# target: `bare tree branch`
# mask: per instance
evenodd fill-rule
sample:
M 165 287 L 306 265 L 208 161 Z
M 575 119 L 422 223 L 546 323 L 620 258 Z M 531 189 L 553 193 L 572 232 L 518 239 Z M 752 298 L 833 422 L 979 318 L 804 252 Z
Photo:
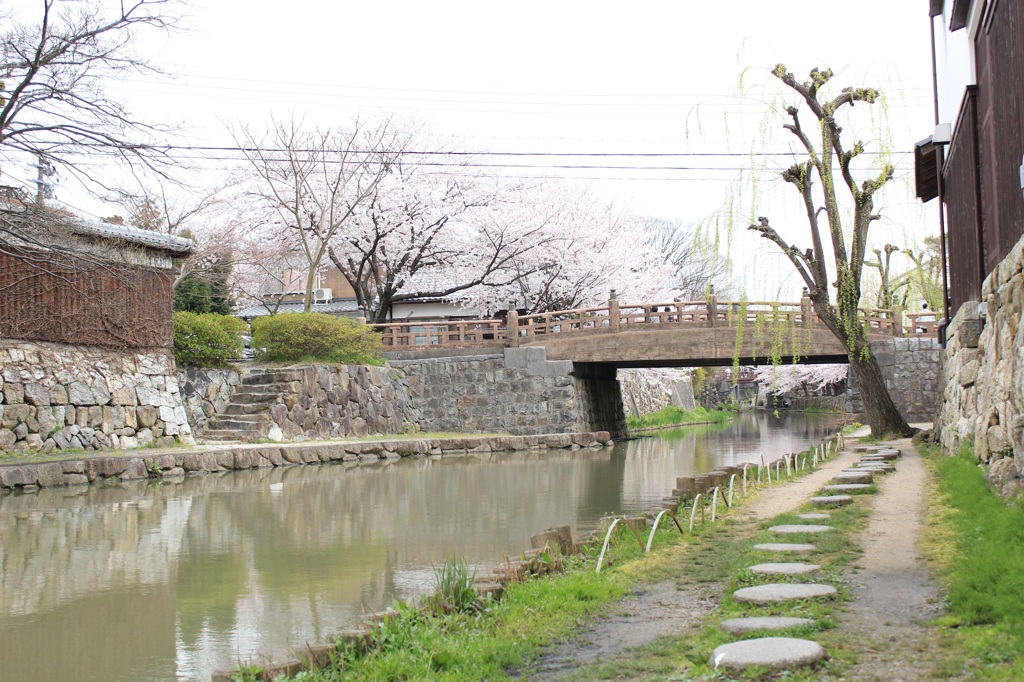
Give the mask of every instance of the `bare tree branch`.
M 165 147 L 158 146 L 153 138 L 167 129 L 137 120 L 121 103 L 107 96 L 104 85 L 129 73 L 159 73 L 154 66 L 131 50 L 142 33 L 149 30 L 170 31 L 178 25 L 182 3 L 178 0 L 135 0 L 120 4 L 114 12 L 94 0 L 73 6 L 54 0 L 42 0 L 42 12 L 35 25 L 12 23 L 0 31 L 0 160 L 9 161 L 19 155 L 33 154 L 60 165 L 90 185 L 106 186 L 89 168 L 89 157 L 112 156 L 133 166 L 140 165 L 161 174 L 170 160 Z

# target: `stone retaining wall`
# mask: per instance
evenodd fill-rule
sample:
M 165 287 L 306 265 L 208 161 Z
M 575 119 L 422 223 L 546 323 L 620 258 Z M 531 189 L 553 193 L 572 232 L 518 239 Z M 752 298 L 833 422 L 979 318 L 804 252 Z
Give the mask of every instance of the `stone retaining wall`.
M 206 431 L 209 421 L 216 415 L 223 412 L 228 405 L 233 388 L 241 382 L 241 375 L 237 369 L 221 369 L 186 367 L 180 367 L 177 372 L 180 394 L 188 421 L 195 436 L 201 436 Z
M 1006 497 L 1020 495 L 1024 488 L 1024 330 L 1020 319 L 1024 311 L 1024 237 L 999 265 L 985 280 L 982 287 L 982 302 L 968 302 L 963 304 L 947 329 L 947 342 L 943 360 L 944 389 L 936 429 L 944 450 L 954 452 L 968 438 L 974 438 L 974 451 L 980 462 L 987 463 L 989 482 Z
M 441 456 L 474 453 L 612 446 L 611 435 L 605 431 L 584 433 L 437 439 L 385 439 L 366 441 L 310 443 L 274 445 L 234 445 L 147 454 L 97 457 L 51 462 L 0 466 L 0 490 L 30 491 L 40 487 L 93 484 L 144 479 L 172 479 L 183 476 L 234 470 L 336 462 L 374 461 L 412 456 Z
M 503 354 L 391 361 L 392 365 L 404 373 L 411 405 L 410 417 L 423 431 L 444 432 L 505 432 L 518 434 L 567 433 L 585 429 L 580 428 L 579 407 L 571 361 L 548 362 L 543 348 L 507 349 Z
M 60 344 L 1 339 L 0 344 L 0 452 L 50 451 L 72 449 L 119 449 L 171 444 L 178 442 L 194 443 L 191 429 L 181 402 L 173 358 L 168 352 L 115 351 Z
M 410 406 L 404 374 L 394 368 L 357 365 L 310 365 L 282 368 L 239 364 L 235 370 L 211 370 L 187 367 L 178 372 L 182 397 L 195 434 L 202 437 L 221 420 L 238 419 L 238 415 L 224 414 L 235 396 L 247 389 L 268 394 L 260 399 L 263 409 L 246 411 L 250 415 L 264 413 L 266 423 L 260 432 L 244 433 L 240 431 L 238 437 L 257 436 L 274 441 L 341 438 L 402 433 L 411 429 Z M 248 407 L 259 407 L 250 401 Z
M 270 406 L 271 419 L 285 440 L 308 438 L 334 438 L 380 434 L 399 434 L 412 429 L 408 428 L 410 406 L 403 374 L 389 367 L 357 365 L 317 365 L 297 368 L 298 381 L 293 386 L 292 401 L 285 395 L 280 403 Z
M 935 338 L 916 338 L 895 338 L 871 343 L 871 350 L 876 358 L 891 396 L 903 417 L 909 422 L 932 422 L 941 392 L 941 346 Z M 862 401 L 854 372 L 850 370 L 847 381 L 846 412 L 854 418 L 864 415 Z

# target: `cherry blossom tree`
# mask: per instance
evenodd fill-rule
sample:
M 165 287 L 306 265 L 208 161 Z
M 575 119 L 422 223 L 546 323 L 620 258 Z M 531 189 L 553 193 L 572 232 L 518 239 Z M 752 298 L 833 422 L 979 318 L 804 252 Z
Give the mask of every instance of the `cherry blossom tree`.
M 513 275 L 512 262 L 542 245 L 546 238 L 538 224 L 516 217 L 523 207 L 514 205 L 515 190 L 500 179 L 466 172 L 466 162 L 439 154 L 431 157 L 434 162 L 444 164 L 444 172 L 416 163 L 416 154 L 398 155 L 384 175 L 353 214 L 344 229 L 336 232 L 326 249 L 331 263 L 341 272 L 356 293 L 357 301 L 373 321 L 384 322 L 394 304 L 418 298 L 465 298 L 465 293 L 476 287 L 505 285 Z M 430 144 L 424 135 L 416 143 L 423 147 Z
M 611 289 L 615 289 L 621 298 L 636 300 L 669 299 L 673 297 L 673 270 L 651 245 L 640 221 L 634 216 L 612 204 L 600 200 L 585 188 L 567 184 L 551 184 L 523 191 L 510 215 L 536 229 L 539 240 L 536 247 L 509 261 L 507 268 L 511 276 L 506 284 L 478 288 L 469 296 L 478 304 L 496 308 L 515 307 L 531 313 L 570 309 L 606 302 Z
M 703 240 L 699 229 L 693 226 L 685 226 L 680 222 L 648 217 L 642 219 L 643 228 L 647 234 L 646 240 L 651 249 L 660 254 L 664 261 L 673 271 L 676 296 L 682 300 L 703 300 L 713 288 L 721 298 L 730 288 L 726 259 L 711 245 Z
M 303 122 L 293 117 L 287 121 L 274 119 L 268 132 L 261 136 L 246 127 L 236 133 L 236 141 L 249 162 L 249 181 L 245 192 L 253 226 L 266 225 L 274 232 L 287 236 L 304 260 L 305 311 L 309 312 L 317 276 L 325 264 L 329 248 L 339 233 L 348 228 L 361 204 L 373 197 L 378 184 L 388 176 L 406 140 L 406 135 L 387 118 L 375 122 L 357 118 L 346 127 L 334 129 L 304 128 Z
M 781 366 L 767 365 L 756 366 L 753 370 L 754 379 L 760 384 L 780 395 L 805 387 L 811 391 L 818 391 L 827 386 L 837 384 L 846 380 L 848 376 L 849 364 L 790 364 Z

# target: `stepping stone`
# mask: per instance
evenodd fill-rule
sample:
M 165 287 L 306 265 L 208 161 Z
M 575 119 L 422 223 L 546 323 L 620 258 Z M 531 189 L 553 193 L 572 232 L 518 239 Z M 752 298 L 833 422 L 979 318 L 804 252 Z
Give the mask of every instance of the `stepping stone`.
M 830 514 L 824 513 L 802 513 L 796 517 L 803 520 L 825 520 L 830 519 Z
M 782 534 L 805 533 L 819 533 L 833 530 L 833 527 L 825 525 L 807 524 L 784 524 L 768 528 L 768 531 Z
M 815 599 L 829 597 L 836 595 L 838 590 L 830 585 L 807 583 L 770 583 L 753 587 L 741 588 L 733 593 L 733 599 L 738 602 L 762 605 L 801 599 Z
M 872 472 L 866 471 L 864 472 L 842 472 L 834 476 L 832 480 L 833 484 L 869 484 L 873 482 Z
M 743 634 L 756 631 L 771 630 L 778 630 L 813 625 L 814 621 L 812 619 L 792 617 L 776 617 L 756 617 L 727 619 L 719 624 L 719 628 L 732 634 Z
M 856 468 L 859 470 L 864 470 L 882 474 L 892 472 L 896 470 L 894 466 L 888 465 L 879 465 L 868 463 L 859 463 Z
M 899 458 L 899 455 L 893 454 L 874 454 L 872 455 L 866 455 L 862 456 L 861 461 L 882 462 L 893 461 Z
M 754 544 L 753 549 L 757 550 L 773 552 L 790 552 L 803 553 L 815 551 L 816 546 L 812 544 L 796 543 L 764 543 L 755 545 Z
M 758 564 L 750 567 L 749 570 L 754 573 L 760 575 L 803 575 L 816 572 L 820 570 L 820 565 L 795 562 L 790 563 L 768 563 Z
M 840 507 L 852 503 L 853 499 L 850 495 L 834 495 L 830 496 L 820 496 L 810 498 L 810 502 L 813 506 L 826 507 Z
M 860 493 L 872 487 L 868 484 L 859 484 L 851 483 L 849 484 L 833 484 L 824 486 L 821 488 L 821 492 L 826 493 Z
M 739 641 L 719 646 L 712 653 L 710 664 L 714 669 L 739 670 L 755 666 L 763 667 L 774 670 L 779 670 L 814 664 L 825 657 L 825 650 L 816 642 L 796 638 L 769 637 Z

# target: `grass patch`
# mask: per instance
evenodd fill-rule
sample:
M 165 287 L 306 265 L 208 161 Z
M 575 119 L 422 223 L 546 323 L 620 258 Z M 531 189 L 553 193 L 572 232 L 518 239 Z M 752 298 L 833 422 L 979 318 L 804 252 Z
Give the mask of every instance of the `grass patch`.
M 699 406 L 692 410 L 688 410 L 675 406 L 670 405 L 656 412 L 638 417 L 627 417 L 627 425 L 630 431 L 664 428 L 687 424 L 723 423 L 731 420 L 731 413 L 717 410 L 710 410 Z
M 955 457 L 942 456 L 934 445 L 921 449 L 937 478 L 937 487 L 931 494 L 925 554 L 946 588 L 950 615 L 940 620 L 943 630 L 944 670 L 962 679 L 995 680 L 1014 680 L 1024 678 L 1024 558 L 1024 504 L 1019 501 L 1006 503 L 991 491 L 973 453 L 973 446 L 968 442 Z

